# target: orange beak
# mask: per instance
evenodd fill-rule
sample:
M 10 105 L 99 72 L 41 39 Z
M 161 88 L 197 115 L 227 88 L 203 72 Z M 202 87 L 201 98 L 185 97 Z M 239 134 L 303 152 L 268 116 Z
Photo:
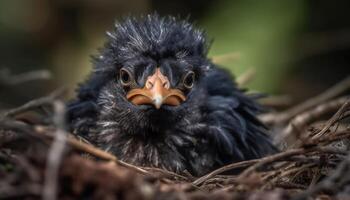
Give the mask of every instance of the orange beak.
M 150 105 L 154 105 L 158 110 L 163 104 L 166 105 L 176 106 L 181 104 L 186 98 L 183 93 L 183 92 L 177 89 L 170 89 L 170 83 L 167 77 L 162 74 L 159 68 L 157 68 L 155 73 L 147 78 L 144 88 L 140 89 L 133 89 L 128 92 L 126 98 L 131 102 L 136 105 L 143 105 L 147 104 Z

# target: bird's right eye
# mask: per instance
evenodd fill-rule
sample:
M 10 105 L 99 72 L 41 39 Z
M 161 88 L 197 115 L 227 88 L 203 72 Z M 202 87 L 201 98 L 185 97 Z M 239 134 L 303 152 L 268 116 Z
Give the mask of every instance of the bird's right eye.
M 133 77 L 129 71 L 124 68 L 120 69 L 120 81 L 123 86 L 129 86 L 131 85 L 133 81 Z
M 195 75 L 193 71 L 189 71 L 185 76 L 183 80 L 183 84 L 187 89 L 191 89 L 194 85 L 195 77 Z

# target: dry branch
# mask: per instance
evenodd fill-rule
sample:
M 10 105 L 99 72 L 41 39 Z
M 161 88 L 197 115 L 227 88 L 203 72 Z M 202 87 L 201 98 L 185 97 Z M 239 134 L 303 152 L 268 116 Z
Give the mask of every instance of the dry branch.
M 53 76 L 52 75 L 49 71 L 45 70 L 42 70 L 32 71 L 16 75 L 12 75 L 10 71 L 8 69 L 4 69 L 0 71 L 0 85 L 10 86 L 20 84 L 31 81 L 38 80 L 47 80 L 51 78 Z
M 62 88 L 55 91 L 49 95 L 41 98 L 30 101 L 27 103 L 21 106 L 8 111 L 3 113 L 0 115 L 0 119 L 6 117 L 12 117 L 19 114 L 39 107 L 51 105 L 53 102 L 55 100 L 63 96 L 65 92 L 65 89 Z
M 313 138 L 319 138 L 323 136 L 328 130 L 329 132 L 330 127 L 334 125 L 341 117 L 345 112 L 349 110 L 350 100 L 350 98 L 348 98 L 345 102 L 332 118 L 329 120 L 327 122 L 321 131 L 312 137 Z
M 350 89 L 350 77 L 347 77 L 347 78 L 343 80 L 327 90 L 323 93 L 300 104 L 287 110 L 280 113 L 270 113 L 262 115 L 259 117 L 264 123 L 269 124 L 283 124 L 297 115 L 302 112 L 304 112 L 310 109 L 331 99 L 340 95 L 346 91 Z
M 348 154 L 348 155 L 337 168 L 331 175 L 323 180 L 319 183 L 293 198 L 293 200 L 305 200 L 318 193 L 322 191 L 333 192 L 333 193 L 340 190 L 345 184 L 349 183 L 350 179 L 350 172 L 349 174 L 350 166 L 350 154 Z
M 251 68 L 249 69 L 239 76 L 237 77 L 236 81 L 239 87 L 243 87 L 249 83 L 255 76 L 256 74 L 256 70 L 253 68 Z
M 234 61 L 240 58 L 241 56 L 242 55 L 238 52 L 230 52 L 230 53 L 219 55 L 214 56 L 211 58 L 213 63 L 220 64 L 232 61 Z
M 300 114 L 294 117 L 287 126 L 287 127 L 282 130 L 280 134 L 277 135 L 275 139 L 275 143 L 278 144 L 285 143 L 284 145 L 288 147 L 295 143 L 296 141 L 302 137 L 303 131 L 311 122 L 319 120 L 320 118 L 326 114 L 334 112 L 344 105 L 347 101 L 348 101 L 349 97 L 340 97 L 340 98 L 327 102 L 316 107 L 310 110 L 303 112 Z
M 57 101 L 53 102 L 55 117 L 54 115 L 54 120 L 56 127 L 56 131 L 54 135 L 54 139 L 48 153 L 45 174 L 45 181 L 43 187 L 43 200 L 53 200 L 57 199 L 57 185 L 59 178 L 58 179 L 59 172 L 59 168 L 61 164 L 64 154 L 65 147 L 68 134 L 64 131 L 65 127 L 65 107 L 63 102 Z

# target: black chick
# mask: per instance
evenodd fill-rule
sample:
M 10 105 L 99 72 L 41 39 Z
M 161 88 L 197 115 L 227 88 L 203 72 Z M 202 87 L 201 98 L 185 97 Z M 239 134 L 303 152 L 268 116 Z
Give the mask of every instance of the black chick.
M 228 163 L 257 158 L 276 151 L 266 133 L 266 129 L 255 116 L 260 110 L 259 105 L 236 86 L 228 72 L 218 68 L 207 57 L 209 45 L 203 31 L 196 29 L 189 22 L 180 20 L 173 17 L 160 17 L 156 15 L 149 15 L 138 19 L 128 18 L 121 23 L 116 24 L 113 32 L 107 32 L 108 39 L 98 56 L 93 59 L 94 68 L 87 81 L 80 86 L 76 100 L 69 104 L 69 117 L 72 129 L 76 133 L 84 136 L 101 148 L 114 154 L 121 160 L 137 165 L 162 168 L 176 172 L 182 172 L 186 170 L 194 175 L 201 175 Z

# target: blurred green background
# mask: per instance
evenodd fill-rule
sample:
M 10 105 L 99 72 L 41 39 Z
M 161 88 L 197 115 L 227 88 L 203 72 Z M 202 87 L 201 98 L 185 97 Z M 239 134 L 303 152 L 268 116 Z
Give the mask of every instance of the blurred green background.
M 248 70 L 254 69 L 256 74 L 253 80 L 246 86 L 250 89 L 275 95 L 286 94 L 291 95 L 296 102 L 317 94 L 350 74 L 349 60 L 350 52 L 350 1 L 304 0 L 266 0 L 262 1 L 256 0 L 182 0 L 176 1 L 154 0 L 0 0 L 0 69 L 8 69 L 14 74 L 37 69 L 49 69 L 54 75 L 53 80 L 32 82 L 25 85 L 18 85 L 4 88 L 0 88 L 0 95 L 3 101 L 9 104 L 18 104 L 30 99 L 40 96 L 60 86 L 68 87 L 72 95 L 77 83 L 82 81 L 91 68 L 89 55 L 96 54 L 96 49 L 103 45 L 106 30 L 111 30 L 115 21 L 126 15 L 138 15 L 157 12 L 163 15 L 173 15 L 187 17 L 199 27 L 205 29 L 213 42 L 209 56 L 213 58 L 225 58 L 225 55 L 233 55 L 231 59 L 220 59 L 220 65 L 231 70 L 234 75 L 238 76 Z

